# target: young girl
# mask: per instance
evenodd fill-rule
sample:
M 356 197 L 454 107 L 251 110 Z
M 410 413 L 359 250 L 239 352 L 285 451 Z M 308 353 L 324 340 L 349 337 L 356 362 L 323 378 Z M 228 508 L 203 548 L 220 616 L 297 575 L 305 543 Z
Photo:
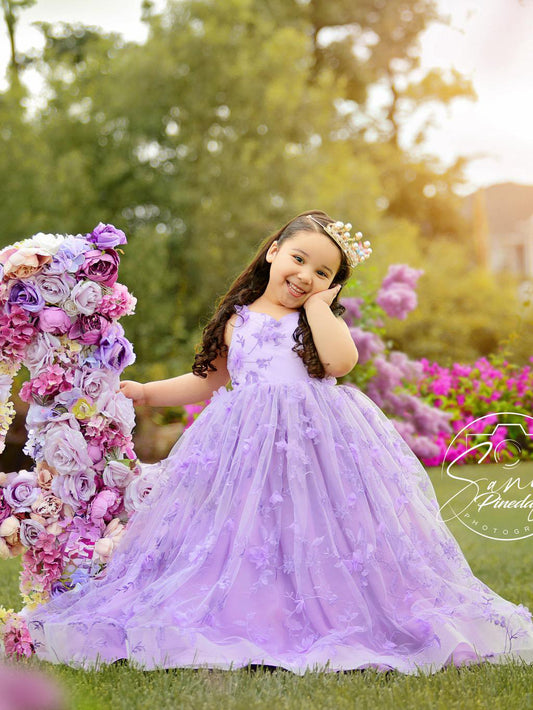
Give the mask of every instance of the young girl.
M 474 576 L 457 543 L 440 516 L 435 491 L 424 468 L 379 407 L 356 387 L 335 383 L 356 365 L 358 354 L 342 314 L 337 294 L 355 266 L 370 254 L 368 242 L 361 246 L 349 234 L 350 225 L 335 222 L 321 210 L 300 214 L 264 242 L 253 261 L 232 284 L 206 328 L 190 374 L 144 384 L 123 380 L 119 389 L 135 403 L 166 407 L 212 400 L 159 464 L 144 464 L 155 481 L 142 509 L 133 516 L 102 580 L 97 578 L 29 613 L 27 621 L 39 658 L 86 668 L 125 659 L 145 669 L 201 666 L 228 669 L 257 664 L 281 667 L 302 675 L 306 670 L 395 669 L 406 674 L 431 673 L 449 665 L 484 661 L 499 663 L 516 657 L 533 662 L 533 625 L 530 610 L 502 598 Z

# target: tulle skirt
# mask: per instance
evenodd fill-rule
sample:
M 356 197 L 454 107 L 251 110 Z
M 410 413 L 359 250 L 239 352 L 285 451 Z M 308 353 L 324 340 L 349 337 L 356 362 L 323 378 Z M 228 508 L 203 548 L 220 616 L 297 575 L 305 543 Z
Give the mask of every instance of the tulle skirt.
M 486 661 L 497 663 L 515 659 L 533 663 L 533 625 L 530 611 L 499 596 L 473 574 L 457 542 L 441 518 L 433 485 L 424 468 L 382 411 L 359 388 L 312 379 L 288 383 L 248 385 L 217 389 L 208 405 L 174 445 L 166 459 L 154 464 L 143 464 L 143 476 L 150 478 L 153 488 L 131 520 L 103 579 L 92 579 L 80 589 L 68 591 L 39 608 L 26 612 L 28 627 L 40 659 L 90 669 L 123 658 L 142 669 L 182 667 L 240 668 L 250 663 L 278 666 L 301 675 L 308 671 L 336 671 L 371 667 L 411 674 L 432 673 L 444 667 Z

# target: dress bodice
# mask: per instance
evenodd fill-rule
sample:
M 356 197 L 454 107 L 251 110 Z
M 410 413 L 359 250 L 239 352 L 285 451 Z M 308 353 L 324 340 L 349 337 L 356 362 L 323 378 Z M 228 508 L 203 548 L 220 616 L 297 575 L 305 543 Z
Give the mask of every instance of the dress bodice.
M 235 322 L 228 354 L 228 369 L 233 387 L 258 383 L 272 384 L 314 379 L 309 374 L 301 358 L 292 349 L 296 342 L 292 336 L 298 325 L 299 311 L 290 312 L 278 320 L 268 314 L 249 310 L 248 305 L 234 305 L 238 317 Z M 322 380 L 332 384 L 336 384 L 336 377 L 328 376 Z

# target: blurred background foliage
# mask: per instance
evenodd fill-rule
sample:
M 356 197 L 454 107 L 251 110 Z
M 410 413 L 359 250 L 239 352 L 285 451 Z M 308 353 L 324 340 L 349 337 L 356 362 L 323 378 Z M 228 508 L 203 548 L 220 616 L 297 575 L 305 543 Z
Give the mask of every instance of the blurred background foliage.
M 458 98 L 476 100 L 472 85 L 455 71 L 436 70 L 418 74 L 418 37 L 431 22 L 443 22 L 431 0 L 240 0 L 170 1 L 164 12 L 156 13 L 149 2 L 143 3 L 143 19 L 149 26 L 149 37 L 142 46 L 92 26 L 38 24 L 46 40 L 44 49 L 21 55 L 16 48 L 16 19 L 33 0 L 5 1 L 1 6 L 13 41 L 8 89 L 0 95 L 0 183 L 2 187 L 0 247 L 38 232 L 87 233 L 101 220 L 123 229 L 128 237 L 119 277 L 138 299 L 136 314 L 122 322 L 138 358 L 122 377 L 144 381 L 174 376 L 190 370 L 196 345 L 216 303 L 265 238 L 300 211 L 317 208 L 352 224 L 372 241 L 373 257 L 342 292 L 346 297 L 377 289 L 390 263 L 405 263 L 425 271 L 418 284 L 419 306 L 405 321 L 391 320 L 386 324 L 393 346 L 415 358 L 426 357 L 447 365 L 455 361 L 470 362 L 505 345 L 510 358 L 523 365 L 531 352 L 531 330 L 522 318 L 513 275 L 490 275 L 476 262 L 472 224 L 464 218 L 455 188 L 464 182 L 462 157 L 448 168 L 418 150 L 431 123 L 422 124 L 408 148 L 401 141 L 402 127 L 411 124 L 418 109 L 429 102 L 447 104 Z M 45 91 L 36 104 L 21 79 L 31 66 L 45 81 Z M 378 117 L 368 109 L 369 90 L 379 83 L 390 97 Z

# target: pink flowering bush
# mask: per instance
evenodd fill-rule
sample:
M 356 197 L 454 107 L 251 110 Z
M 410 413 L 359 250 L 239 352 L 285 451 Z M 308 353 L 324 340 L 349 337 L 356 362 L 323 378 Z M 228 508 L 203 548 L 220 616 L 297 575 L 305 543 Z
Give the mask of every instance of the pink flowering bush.
M 136 359 L 118 318 L 134 313 L 136 299 L 118 282 L 119 246 L 127 242 L 123 231 L 101 223 L 89 235 L 38 235 L 0 250 L 0 453 L 4 450 L 6 433 L 15 413 L 10 394 L 14 376 L 23 364 L 31 376 L 18 393 L 29 405 L 26 423 L 28 438 L 23 451 L 36 461 L 33 469 L 0 474 L 0 559 L 22 555 L 20 587 L 23 602 L 30 609 L 103 573 L 124 531 L 129 517 L 138 509 L 149 488 L 133 450 L 132 435 L 135 419 L 132 402 L 119 392 L 120 373 Z M 22 616 L 0 609 L 0 633 L 7 655 L 27 656 L 32 654 L 31 641 Z
M 532 376 L 530 367 L 520 369 L 494 356 L 488 359 L 482 358 L 471 366 L 455 364 L 449 369 L 423 359 L 413 362 L 403 352 L 387 350 L 382 317 L 384 312 L 390 317 L 404 319 L 417 304 L 416 296 L 412 292 L 422 271 L 411 268 L 404 264 L 390 265 L 374 302 L 368 294 L 366 298 L 346 298 L 342 301 L 346 308 L 345 317 L 359 352 L 359 362 L 349 377 L 386 412 L 401 435 L 426 466 L 439 466 L 445 461 L 455 460 L 467 450 L 466 436 L 458 440 L 447 450 L 456 433 L 475 419 L 495 412 L 532 413 Z M 531 430 L 521 440 L 522 458 L 532 458 Z M 488 417 L 477 425 L 478 433 L 492 433 L 497 417 Z M 500 427 L 491 442 L 495 445 L 506 437 L 505 427 Z M 474 455 L 464 456 L 456 463 L 472 463 L 477 460 Z M 511 424 L 514 414 L 506 415 Z
M 489 417 L 469 427 L 469 433 L 492 434 L 496 423 L 527 423 L 528 431 L 518 437 L 522 459 L 533 457 L 533 420 L 514 416 L 519 413 L 533 417 L 533 370 L 532 366 L 516 367 L 496 354 L 486 358 L 481 358 L 472 365 L 453 364 L 449 369 L 422 358 L 422 377 L 415 383 L 411 383 L 412 392 L 426 401 L 437 411 L 445 411 L 451 414 L 453 433 L 458 433 L 465 425 L 491 413 L 502 413 L 497 416 Z M 440 434 L 435 438 L 439 453 L 423 462 L 429 465 L 439 465 L 444 461 L 452 461 L 461 456 L 459 463 L 476 463 L 480 454 L 465 454 L 468 448 L 465 433 L 447 450 L 451 437 Z M 506 426 L 498 428 L 491 440 L 494 446 L 503 441 L 507 433 Z M 503 450 L 499 449 L 500 455 L 505 455 Z M 508 457 L 513 455 L 508 451 Z
M 442 410 L 436 410 L 418 393 L 412 392 L 412 386 L 417 384 L 424 375 L 422 363 L 409 359 L 403 352 L 389 351 L 383 319 L 383 315 L 403 319 L 418 305 L 414 290 L 418 279 L 424 271 L 410 268 L 407 264 L 395 264 L 390 266 L 376 296 L 365 294 L 361 297 L 346 297 L 341 300 L 346 309 L 344 316 L 359 353 L 358 363 L 349 376 L 348 384 L 352 383 L 367 394 L 389 417 L 400 434 L 421 460 L 436 457 L 439 452 L 438 439 L 451 433 L 450 414 Z

